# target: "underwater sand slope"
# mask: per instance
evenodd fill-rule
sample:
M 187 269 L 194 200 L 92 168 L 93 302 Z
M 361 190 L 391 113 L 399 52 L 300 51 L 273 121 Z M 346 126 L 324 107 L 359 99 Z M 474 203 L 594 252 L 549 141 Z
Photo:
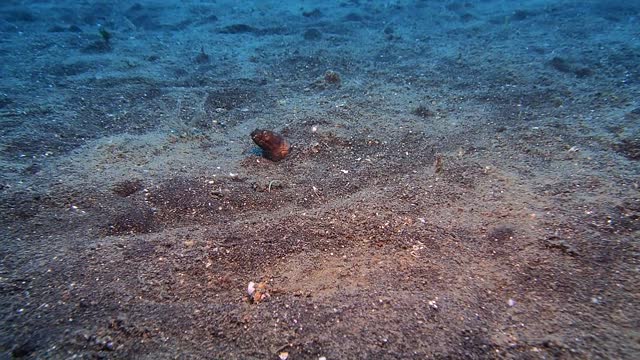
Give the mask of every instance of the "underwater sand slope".
M 207 3 L 37 4 L 2 4 L 2 59 L 7 74 L 0 93 L 2 246 L 0 347 L 5 357 L 56 358 L 374 358 L 635 358 L 639 352 L 638 234 L 640 210 L 638 189 L 640 49 L 635 45 L 637 8 L 625 3 L 587 4 L 536 1 L 513 9 L 506 2 L 400 1 L 393 3 L 355 2 L 325 5 L 262 2 L 243 6 L 230 2 Z M 261 157 L 249 136 L 256 127 L 277 130 L 292 144 L 290 155 L 277 163 Z M 251 281 L 264 298 L 246 294 Z

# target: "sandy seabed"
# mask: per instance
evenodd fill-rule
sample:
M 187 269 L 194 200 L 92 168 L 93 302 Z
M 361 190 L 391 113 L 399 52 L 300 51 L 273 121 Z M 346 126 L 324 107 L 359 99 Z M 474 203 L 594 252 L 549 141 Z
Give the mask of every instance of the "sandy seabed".
M 639 6 L 630 1 L 434 1 L 238 2 L 220 1 L 143 2 L 3 1 L 0 7 L 0 43 L 3 80 L 0 86 L 0 316 L 0 358 L 53 358 L 396 359 L 631 359 L 640 357 L 640 189 L 640 45 Z M 263 158 L 249 136 L 255 128 L 275 129 L 292 143 L 291 155 L 276 163 Z

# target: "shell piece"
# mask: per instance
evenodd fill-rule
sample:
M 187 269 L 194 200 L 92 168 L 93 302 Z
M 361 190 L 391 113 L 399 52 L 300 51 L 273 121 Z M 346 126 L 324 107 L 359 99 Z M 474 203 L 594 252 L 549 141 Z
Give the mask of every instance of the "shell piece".
M 290 143 L 279 134 L 269 130 L 257 129 L 250 134 L 252 139 L 263 151 L 263 156 L 268 159 L 274 161 L 278 161 L 284 159 L 289 153 L 291 148 Z

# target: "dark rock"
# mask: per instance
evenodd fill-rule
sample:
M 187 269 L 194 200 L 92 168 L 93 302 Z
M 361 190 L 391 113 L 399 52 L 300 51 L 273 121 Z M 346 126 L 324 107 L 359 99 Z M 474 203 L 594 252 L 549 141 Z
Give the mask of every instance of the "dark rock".
M 422 105 L 421 105 L 412 111 L 412 114 L 419 116 L 423 118 L 427 118 L 432 117 L 436 114 L 435 113 L 426 107 Z
M 324 79 L 326 83 L 339 85 L 341 83 L 341 79 L 340 74 L 332 70 L 327 70 L 324 75 Z
M 626 157 L 631 160 L 640 160 L 640 139 L 637 138 L 633 139 L 627 138 L 618 143 L 613 145 L 613 149 L 619 153 L 620 153 Z
M 119 196 L 123 197 L 127 197 L 139 191 L 143 188 L 143 184 L 142 180 L 138 179 L 134 179 L 132 180 L 126 180 L 118 183 L 113 186 L 112 191 Z
M 107 235 L 118 235 L 135 234 L 148 233 L 154 230 L 155 225 L 154 220 L 154 213 L 151 209 L 142 207 L 133 207 L 118 213 L 107 226 Z
M 36 18 L 32 13 L 26 10 L 15 10 L 11 11 L 7 11 L 4 15 L 5 20 L 9 21 L 10 22 L 33 22 L 37 19 Z
M 468 22 L 474 20 L 472 19 L 476 19 L 474 18 L 476 17 L 469 13 L 462 13 L 464 14 L 460 14 L 460 20 L 464 22 Z
M 577 251 L 574 246 L 569 243 L 565 240 L 558 237 L 554 235 L 549 237 L 545 242 L 545 246 L 550 249 L 557 249 L 566 254 L 570 256 L 574 256 L 579 255 Z
M 194 59 L 195 63 L 200 64 L 206 64 L 210 62 L 210 60 L 209 55 L 205 53 L 204 49 L 202 46 L 201 51 Z
M 512 14 L 511 19 L 511 20 L 516 21 L 520 21 L 524 20 L 533 15 L 534 14 L 529 11 L 523 10 L 517 10 Z
M 0 94 L 0 108 L 4 108 L 13 103 L 13 100 L 2 94 Z
M 27 192 L 19 192 L 8 196 L 0 201 L 0 206 L 2 207 L 3 215 L 7 218 L 12 218 L 22 220 L 30 219 L 36 216 L 40 211 L 43 204 L 46 200 L 40 195 Z
M 143 6 L 139 3 L 135 3 L 127 10 L 130 12 L 135 12 L 143 10 Z
M 83 61 L 75 63 L 67 64 L 59 63 L 61 64 L 53 64 L 48 70 L 48 74 L 55 76 L 73 76 L 81 74 L 86 72 L 92 69 L 93 65 L 88 62 L 81 62 Z
M 311 41 L 320 40 L 322 37 L 322 33 L 317 29 L 313 28 L 305 31 L 303 35 L 304 39 L 307 40 Z
M 584 67 L 582 68 L 578 68 L 574 70 L 574 74 L 575 73 L 577 77 L 582 78 L 590 76 L 594 73 L 593 72 L 590 68 Z
M 33 175 L 40 171 L 41 170 L 41 166 L 39 164 L 33 163 L 25 168 L 22 173 L 28 175 Z
M 223 28 L 219 31 L 220 33 L 229 34 L 237 34 L 250 33 L 254 33 L 258 32 L 258 29 L 254 27 L 244 24 L 232 24 L 234 25 L 230 25 Z
M 640 107 L 638 107 L 625 114 L 624 118 L 627 120 L 640 120 Z M 1 102 L 1 98 L 0 101 L 0 107 L 2 107 Z
M 65 32 L 67 30 L 63 27 L 58 25 L 55 25 L 53 26 L 46 31 L 50 32 L 55 33 Z
M 304 12 L 301 14 L 305 17 L 310 18 L 318 18 L 322 16 L 323 15 L 321 11 L 317 8 L 313 10 L 308 12 Z
M 549 63 L 553 68 L 561 72 L 568 73 L 573 72 L 572 67 L 567 60 L 559 57 L 553 57 Z
M 505 226 L 500 226 L 495 228 L 494 228 L 487 234 L 487 238 L 492 241 L 496 241 L 499 243 L 503 243 L 511 239 L 514 235 L 514 231 L 511 227 Z
M 212 14 L 204 18 L 200 23 L 209 23 L 213 22 L 218 21 L 218 17 L 217 16 Z
M 590 68 L 586 67 L 578 67 L 571 63 L 567 60 L 563 58 L 558 57 L 554 57 L 549 63 L 553 68 L 561 72 L 567 73 L 571 73 L 575 74 L 578 78 L 582 78 L 590 76 L 594 73 Z
M 467 8 L 472 8 L 473 4 L 469 2 L 463 2 L 465 3 L 459 2 L 453 2 L 446 5 L 446 9 L 452 11 L 456 12 L 461 11 Z
M 81 50 L 81 52 L 90 54 L 93 53 L 104 53 L 108 52 L 112 50 L 110 44 L 104 41 L 95 41 L 87 46 Z
M 14 347 L 12 351 L 11 352 L 11 356 L 14 358 L 21 358 L 26 357 L 30 355 L 37 350 L 36 344 L 32 341 L 31 340 L 27 340 L 26 342 L 21 343 Z
M 350 21 L 360 22 L 363 21 L 363 17 L 360 15 L 356 13 L 350 13 L 344 17 L 345 20 Z

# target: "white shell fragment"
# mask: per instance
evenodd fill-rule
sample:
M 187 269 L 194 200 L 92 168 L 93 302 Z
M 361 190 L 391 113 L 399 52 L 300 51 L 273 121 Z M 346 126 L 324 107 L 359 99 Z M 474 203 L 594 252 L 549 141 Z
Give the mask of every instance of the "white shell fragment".
M 247 292 L 249 296 L 252 296 L 255 291 L 255 284 L 252 280 L 251 283 L 250 281 L 247 288 Z

